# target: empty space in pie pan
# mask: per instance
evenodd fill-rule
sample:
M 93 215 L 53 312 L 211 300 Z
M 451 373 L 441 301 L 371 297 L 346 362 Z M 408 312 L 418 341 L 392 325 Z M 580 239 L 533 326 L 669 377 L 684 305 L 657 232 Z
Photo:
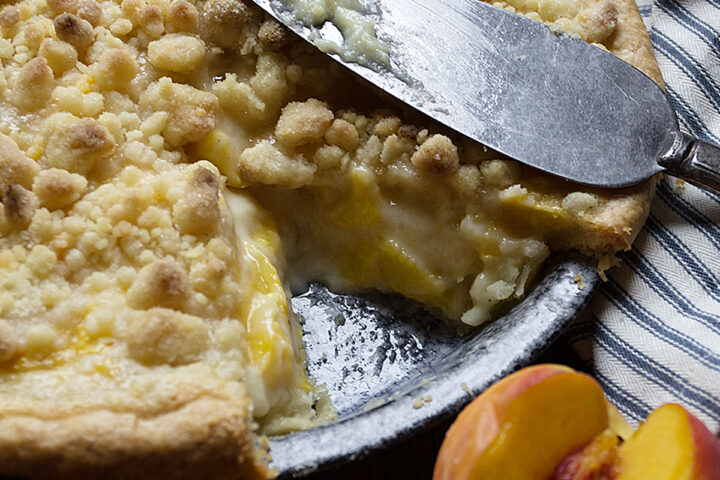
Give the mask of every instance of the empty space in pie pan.
M 338 414 L 338 419 L 330 424 L 270 439 L 272 466 L 280 472 L 281 479 L 300 477 L 310 472 L 355 459 L 426 428 L 455 414 L 476 395 L 498 379 L 533 360 L 567 327 L 587 303 L 599 282 L 595 262 L 576 254 L 558 254 L 548 261 L 538 283 L 525 299 L 506 314 L 485 327 L 460 336 L 455 328 L 429 314 L 419 305 L 399 297 L 372 293 L 359 296 L 337 295 L 318 284 L 311 284 L 308 291 L 293 298 L 292 303 L 301 323 L 309 373 L 316 383 L 325 386 Z M 578 275 L 582 276 L 584 288 L 579 287 Z

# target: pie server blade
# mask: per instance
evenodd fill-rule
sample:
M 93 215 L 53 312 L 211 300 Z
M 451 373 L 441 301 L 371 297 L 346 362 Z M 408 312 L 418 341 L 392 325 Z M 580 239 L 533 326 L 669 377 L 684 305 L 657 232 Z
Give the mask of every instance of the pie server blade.
M 720 190 L 720 147 L 701 141 L 679 131 L 676 115 L 663 92 L 652 80 L 638 70 L 601 49 L 569 35 L 561 34 L 527 18 L 475 0 L 366 0 L 361 7 L 374 19 L 377 36 L 389 48 L 389 61 L 384 65 L 365 66 L 345 61 L 337 54 L 329 55 L 391 95 L 466 136 L 521 162 L 576 182 L 605 187 L 622 187 L 632 185 L 663 171 L 710 189 Z M 307 27 L 296 19 L 290 2 L 279 0 L 253 0 L 262 8 L 306 40 L 337 41 L 338 31 L 322 25 Z

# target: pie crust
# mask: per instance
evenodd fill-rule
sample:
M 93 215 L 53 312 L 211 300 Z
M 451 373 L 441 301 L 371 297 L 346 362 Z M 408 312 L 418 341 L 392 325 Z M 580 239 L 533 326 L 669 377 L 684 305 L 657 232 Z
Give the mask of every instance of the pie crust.
M 564 183 L 452 136 L 435 125 L 415 126 L 392 102 L 365 88 L 243 0 L 103 0 L 23 0 L 0 8 L 0 195 L 0 474 L 48 478 L 269 478 L 263 435 L 310 427 L 333 418 L 320 389 L 305 377 L 298 328 L 292 321 L 285 284 L 320 279 L 340 289 L 376 288 L 403 293 L 468 324 L 480 324 L 493 312 L 489 306 L 520 299 L 548 252 L 571 247 L 599 257 L 629 248 L 647 216 L 655 180 L 624 190 L 606 191 Z M 511 0 L 497 4 L 598 44 L 662 83 L 643 21 L 633 0 Z

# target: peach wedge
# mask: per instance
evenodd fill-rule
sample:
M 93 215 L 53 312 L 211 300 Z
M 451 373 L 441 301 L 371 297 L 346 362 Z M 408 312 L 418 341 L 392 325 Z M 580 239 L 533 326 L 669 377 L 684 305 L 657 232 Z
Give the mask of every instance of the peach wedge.
M 538 365 L 521 370 L 497 382 L 470 404 L 459 416 L 449 430 L 439 453 L 434 474 L 434 480 L 502 479 L 507 480 L 542 480 L 550 478 L 565 457 L 589 443 L 609 426 L 608 409 L 602 388 L 590 377 L 559 365 Z
M 720 443 L 706 427 L 703 423 L 678 404 L 666 404 L 653 411 L 629 441 L 622 445 L 616 469 L 616 480 L 720 480 Z

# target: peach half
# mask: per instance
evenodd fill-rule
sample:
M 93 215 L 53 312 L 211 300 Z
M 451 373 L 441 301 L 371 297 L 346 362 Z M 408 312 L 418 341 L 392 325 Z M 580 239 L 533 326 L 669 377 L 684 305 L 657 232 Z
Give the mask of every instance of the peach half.
M 497 382 L 472 402 L 458 417 L 449 430 L 438 455 L 433 480 L 720 480 L 720 441 L 696 418 L 679 405 L 667 404 L 654 411 L 635 433 L 617 411 L 606 399 L 599 384 L 589 376 L 558 365 L 538 365 L 523 369 Z
M 589 443 L 608 426 L 608 408 L 602 389 L 591 377 L 560 365 L 538 365 L 521 370 L 495 383 L 463 410 L 448 432 L 438 455 L 433 480 L 503 479 L 507 480 L 548 479 L 566 456 Z

